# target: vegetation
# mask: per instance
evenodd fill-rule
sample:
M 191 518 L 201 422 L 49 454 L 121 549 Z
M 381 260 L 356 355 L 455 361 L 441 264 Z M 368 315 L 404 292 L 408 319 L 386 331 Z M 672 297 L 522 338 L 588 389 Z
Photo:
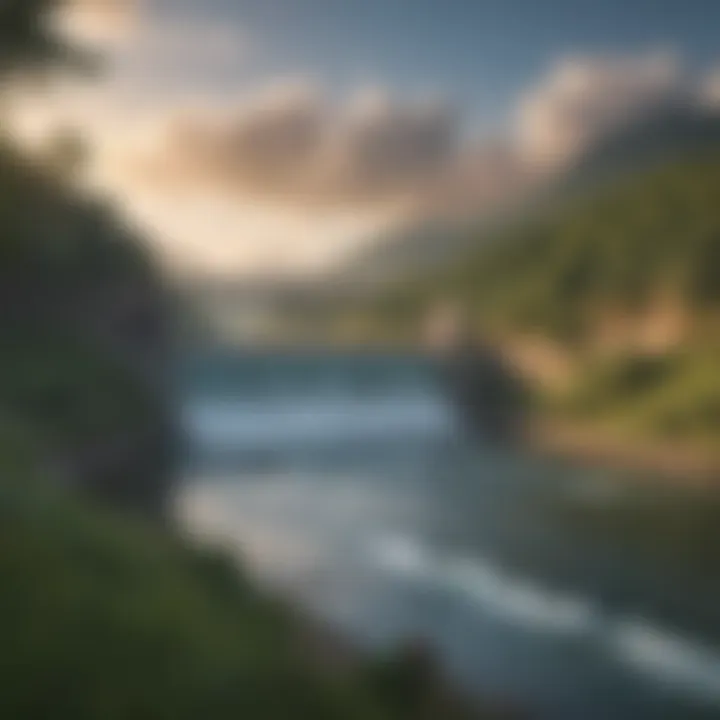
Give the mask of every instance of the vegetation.
M 25 477 L 22 484 L 2 480 L 0 511 L 0 622 L 3 638 L 0 666 L 3 676 L 0 710 L 3 716 L 15 719 L 49 717 L 81 719 L 144 718 L 278 718 L 386 718 L 370 690 L 321 678 L 292 648 L 294 634 L 287 615 L 253 590 L 230 560 L 208 550 L 194 548 L 155 528 L 85 506 Z
M 596 330 L 599 317 L 605 313 L 639 313 L 659 301 L 675 302 L 682 308 L 704 316 L 716 312 L 720 306 L 720 284 L 716 275 L 720 262 L 720 157 L 712 156 L 708 159 L 682 162 L 614 185 L 526 224 L 502 238 L 484 238 L 478 249 L 453 265 L 386 294 L 373 309 L 385 311 L 395 321 L 412 319 L 437 297 L 452 297 L 463 301 L 481 321 L 504 329 L 538 331 L 568 342 L 586 338 Z
M 22 422 L 43 439 L 41 454 L 45 462 L 66 467 L 74 483 L 108 499 L 151 512 L 160 511 L 173 450 L 170 387 L 171 301 L 155 263 L 140 238 L 122 223 L 110 209 L 74 190 L 57 168 L 30 161 L 5 141 L 0 146 L 0 297 L 1 338 L 4 350 L 0 364 L 0 406 L 3 414 Z M 120 477 L 121 472 L 138 479 Z
M 2 634 L 0 716 L 21 720 L 51 716 L 79 720 L 143 718 L 312 718 L 369 719 L 418 717 L 405 702 L 393 698 L 358 661 L 358 669 L 340 678 L 328 674 L 306 655 L 299 640 L 301 623 L 250 586 L 230 558 L 186 541 L 158 523 L 136 516 L 167 502 L 166 485 L 153 474 L 167 471 L 155 438 L 166 422 L 166 394 L 158 389 L 158 379 L 167 371 L 161 286 L 156 269 L 139 241 L 106 211 L 93 206 L 40 169 L 27 167 L 9 147 L 0 154 L 1 289 L 4 299 L 0 336 L 3 346 L 0 377 L 0 629 Z M 66 486 L 89 490 L 81 495 Z
M 342 675 L 326 672 L 300 641 L 303 624 L 251 586 L 232 559 L 181 536 L 160 521 L 168 503 L 168 483 L 178 442 L 172 417 L 171 300 L 158 269 L 143 242 L 107 208 L 85 196 L 68 181 L 65 151 L 45 163 L 31 162 L 6 140 L 0 142 L 0 470 L 0 717 L 27 720 L 50 717 L 69 720 L 230 718 L 340 720 L 421 717 L 413 704 L 385 689 L 359 659 L 354 671 Z M 54 65 L 63 53 L 43 21 L 56 3 L 47 0 L 20 0 L 2 3 L 0 14 L 0 74 Z M 445 717 L 465 717 L 448 706 Z
M 94 720 L 228 718 L 362 720 L 478 717 L 459 704 L 455 695 L 433 690 L 438 676 L 422 674 L 422 683 L 397 688 L 388 677 L 416 677 L 415 665 L 401 656 L 379 664 L 359 660 L 344 672 L 328 671 L 334 660 L 315 657 L 313 647 L 303 641 L 303 624 L 286 609 L 257 591 L 229 556 L 151 523 L 83 502 L 32 468 L 36 440 L 25 429 L 7 422 L 0 435 L 0 630 L 2 634 L 0 715 L 17 720 L 33 720 L 50 716 L 72 720 Z M 427 700 L 441 715 L 424 715 Z
M 66 43 L 51 21 L 53 13 L 63 4 L 67 4 L 71 0 L 5 0 L 0 6 L 0 74 L 5 75 L 32 72 L 45 72 L 53 67 L 64 66 L 85 66 L 89 58 Z
M 686 159 L 611 184 L 553 210 L 498 238 L 483 238 L 476 249 L 450 266 L 395 288 L 341 320 L 345 326 L 363 327 L 376 337 L 409 336 L 432 305 L 449 298 L 461 303 L 480 327 L 503 340 L 527 336 L 544 338 L 572 360 L 577 376 L 569 393 L 553 398 L 554 409 L 615 422 L 648 434 L 720 437 L 720 375 L 715 371 L 720 353 L 717 338 L 720 327 L 720 156 L 708 151 L 703 159 Z M 656 338 L 648 337 L 654 322 Z
M 717 374 L 720 353 L 715 349 L 691 347 L 659 356 L 627 355 L 593 361 L 584 366 L 573 384 L 565 392 L 556 394 L 550 399 L 549 408 L 562 415 L 606 425 L 627 436 L 643 436 L 691 439 L 710 448 L 715 447 L 720 431 L 720 385 Z

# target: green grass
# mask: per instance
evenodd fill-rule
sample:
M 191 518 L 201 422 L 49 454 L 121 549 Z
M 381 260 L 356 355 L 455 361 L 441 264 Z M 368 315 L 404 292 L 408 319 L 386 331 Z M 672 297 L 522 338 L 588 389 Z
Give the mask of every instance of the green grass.
M 227 558 L 212 551 L 195 548 L 164 531 L 84 505 L 30 480 L 0 485 L 0 633 L 2 637 L 0 714 L 18 720 L 51 717 L 77 720 L 222 718 L 386 718 L 369 691 L 321 678 L 294 653 L 292 629 L 288 617 L 268 599 L 260 596 Z
M 720 352 L 709 348 L 687 347 L 665 355 L 649 356 L 629 354 L 603 360 L 591 361 L 580 369 L 573 384 L 563 391 L 546 397 L 546 409 L 560 416 L 610 425 L 627 435 L 661 439 L 673 438 L 698 441 L 712 447 L 720 436 L 720 375 L 717 371 L 720 361 Z
M 329 672 L 328 660 L 313 656 L 303 621 L 283 605 L 258 591 L 228 554 L 142 520 L 93 507 L 22 468 L 29 456 L 21 444 L 10 446 L 0 443 L 0 689 L 0 717 L 27 720 L 51 717 L 60 720 L 195 720 L 202 716 L 218 720 L 383 720 L 453 719 L 498 716 L 469 710 L 454 691 L 437 684 L 439 677 L 417 669 L 414 657 L 360 658 L 344 672 Z

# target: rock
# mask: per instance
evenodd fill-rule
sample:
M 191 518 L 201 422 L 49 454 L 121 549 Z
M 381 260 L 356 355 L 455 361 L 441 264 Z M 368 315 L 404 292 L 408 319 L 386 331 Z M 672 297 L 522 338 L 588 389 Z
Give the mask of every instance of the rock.
M 500 352 L 489 346 L 465 338 L 446 350 L 439 363 L 442 386 L 468 432 L 476 437 L 499 443 L 514 442 L 520 438 L 523 429 L 526 406 L 526 397 L 522 382 Z

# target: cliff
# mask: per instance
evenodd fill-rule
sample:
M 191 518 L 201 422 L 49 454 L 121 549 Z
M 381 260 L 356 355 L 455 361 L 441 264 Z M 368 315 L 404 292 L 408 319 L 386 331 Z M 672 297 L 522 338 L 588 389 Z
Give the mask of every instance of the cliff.
M 177 438 L 173 420 L 172 365 L 172 300 L 144 243 L 106 207 L 63 182 L 56 172 L 25 160 L 7 145 L 0 147 L 0 305 L 0 340 L 3 348 L 0 378 L 0 406 L 3 415 L 31 428 L 41 440 L 38 461 L 51 466 L 55 475 L 112 504 L 154 515 L 161 513 L 170 488 Z

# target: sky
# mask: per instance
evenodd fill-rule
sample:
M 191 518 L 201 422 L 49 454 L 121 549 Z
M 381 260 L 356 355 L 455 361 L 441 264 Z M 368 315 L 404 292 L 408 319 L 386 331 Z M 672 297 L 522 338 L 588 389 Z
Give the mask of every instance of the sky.
M 17 133 L 32 141 L 66 128 L 81 131 L 93 149 L 91 179 L 120 200 L 131 218 L 143 227 L 171 266 L 183 272 L 231 275 L 306 274 L 323 270 L 364 244 L 437 216 L 473 216 L 513 201 L 623 124 L 677 105 L 703 109 L 720 107 L 720 4 L 715 0 L 276 0 L 70 0 L 70 6 L 57 21 L 72 38 L 97 50 L 105 59 L 103 74 L 97 80 L 66 80 L 16 100 Z

